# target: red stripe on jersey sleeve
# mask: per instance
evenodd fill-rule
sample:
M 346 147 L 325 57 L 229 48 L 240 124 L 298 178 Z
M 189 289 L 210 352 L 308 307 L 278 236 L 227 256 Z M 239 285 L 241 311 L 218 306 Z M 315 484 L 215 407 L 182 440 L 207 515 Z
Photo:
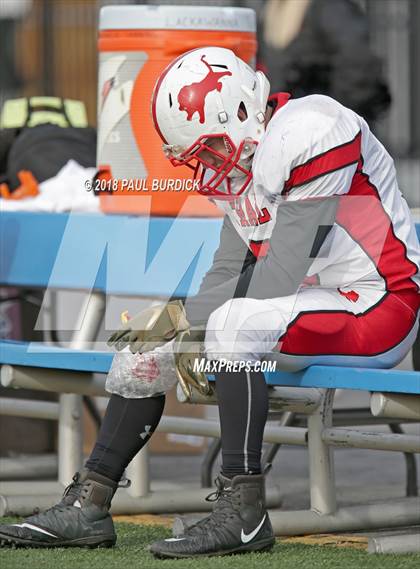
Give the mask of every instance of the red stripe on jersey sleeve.
M 306 162 L 292 169 L 289 178 L 285 183 L 282 193 L 283 196 L 290 192 L 293 187 L 300 186 L 320 177 L 346 167 L 359 161 L 361 153 L 361 131 L 350 141 L 331 149 L 310 159 Z

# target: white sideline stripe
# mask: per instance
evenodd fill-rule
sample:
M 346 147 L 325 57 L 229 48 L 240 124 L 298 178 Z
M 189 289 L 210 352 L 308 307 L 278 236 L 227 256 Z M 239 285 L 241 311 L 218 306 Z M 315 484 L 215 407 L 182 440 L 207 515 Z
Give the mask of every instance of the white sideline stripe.
M 249 430 L 250 426 L 251 404 L 251 396 L 252 398 L 251 389 L 251 385 L 250 372 L 246 371 L 247 382 L 248 390 L 248 409 L 246 431 L 245 435 L 244 448 L 244 468 L 245 472 L 248 472 L 248 452 L 247 448 L 248 446 Z
M 19 527 L 31 529 L 35 531 L 37 531 L 52 537 L 55 538 L 57 538 L 57 536 L 52 534 L 49 532 L 43 529 L 29 523 L 23 523 L 21 524 L 12 524 L 16 527 Z

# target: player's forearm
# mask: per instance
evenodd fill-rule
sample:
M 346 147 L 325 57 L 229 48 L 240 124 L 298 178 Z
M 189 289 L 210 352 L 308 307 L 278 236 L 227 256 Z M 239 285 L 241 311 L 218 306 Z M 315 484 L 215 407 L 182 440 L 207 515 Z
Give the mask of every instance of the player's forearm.
M 200 285 L 199 295 L 222 284 L 237 276 L 251 263 L 255 261 L 254 256 L 240 237 L 234 228 L 230 219 L 226 216 L 224 220 L 221 232 L 219 246 L 214 256 L 212 265 L 204 277 Z

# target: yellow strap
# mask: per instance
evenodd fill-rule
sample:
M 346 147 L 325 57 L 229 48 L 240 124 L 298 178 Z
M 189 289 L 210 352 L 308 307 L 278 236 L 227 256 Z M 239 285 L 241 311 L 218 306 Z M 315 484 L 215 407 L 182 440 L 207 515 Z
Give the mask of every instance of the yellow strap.
M 36 110 L 36 107 L 48 107 L 59 111 L 62 107 L 62 100 L 58 97 L 50 97 L 34 96 L 29 99 L 30 104 L 33 109 L 27 126 L 32 127 L 46 123 L 51 123 L 61 127 L 65 127 L 72 126 L 78 128 L 84 128 L 88 126 L 86 110 L 84 103 L 80 101 L 65 99 L 63 103 L 68 120 L 67 122 L 65 115 L 59 112 L 44 110 Z M 19 128 L 27 124 L 29 110 L 28 107 L 28 99 L 24 98 L 19 98 L 6 101 L 3 106 L 0 117 L 0 128 Z
M 26 98 L 19 98 L 5 101 L 1 112 L 0 119 L 0 128 L 18 128 L 25 124 L 27 119 L 28 111 L 28 103 Z
M 64 115 L 55 112 L 49 111 L 33 111 L 27 124 L 28 127 L 34 127 L 40 125 L 40 124 L 51 123 L 61 127 L 68 127 L 69 125 Z
M 64 106 L 65 110 L 70 122 L 71 126 L 79 128 L 84 128 L 88 126 L 87 114 L 85 104 L 81 101 L 65 99 L 64 102 Z
M 29 98 L 29 100 L 32 107 L 39 107 L 41 106 L 46 107 L 50 107 L 58 109 L 61 109 L 62 105 L 62 99 L 58 97 L 44 96 L 33 96 Z

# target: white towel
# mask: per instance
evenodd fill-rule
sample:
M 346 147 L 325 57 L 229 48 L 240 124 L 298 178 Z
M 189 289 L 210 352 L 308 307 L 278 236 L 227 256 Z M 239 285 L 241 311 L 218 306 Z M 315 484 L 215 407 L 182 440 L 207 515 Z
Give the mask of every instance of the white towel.
M 88 191 L 87 186 L 91 183 L 96 171 L 94 167 L 86 168 L 83 167 L 73 160 L 69 160 L 65 166 L 58 172 L 56 176 L 45 181 L 39 185 L 40 193 L 35 197 L 26 198 L 19 200 L 10 200 L 0 199 L 0 209 L 3 211 L 33 211 L 56 212 L 74 211 L 95 212 L 99 212 L 99 198 L 94 195 L 93 191 Z

